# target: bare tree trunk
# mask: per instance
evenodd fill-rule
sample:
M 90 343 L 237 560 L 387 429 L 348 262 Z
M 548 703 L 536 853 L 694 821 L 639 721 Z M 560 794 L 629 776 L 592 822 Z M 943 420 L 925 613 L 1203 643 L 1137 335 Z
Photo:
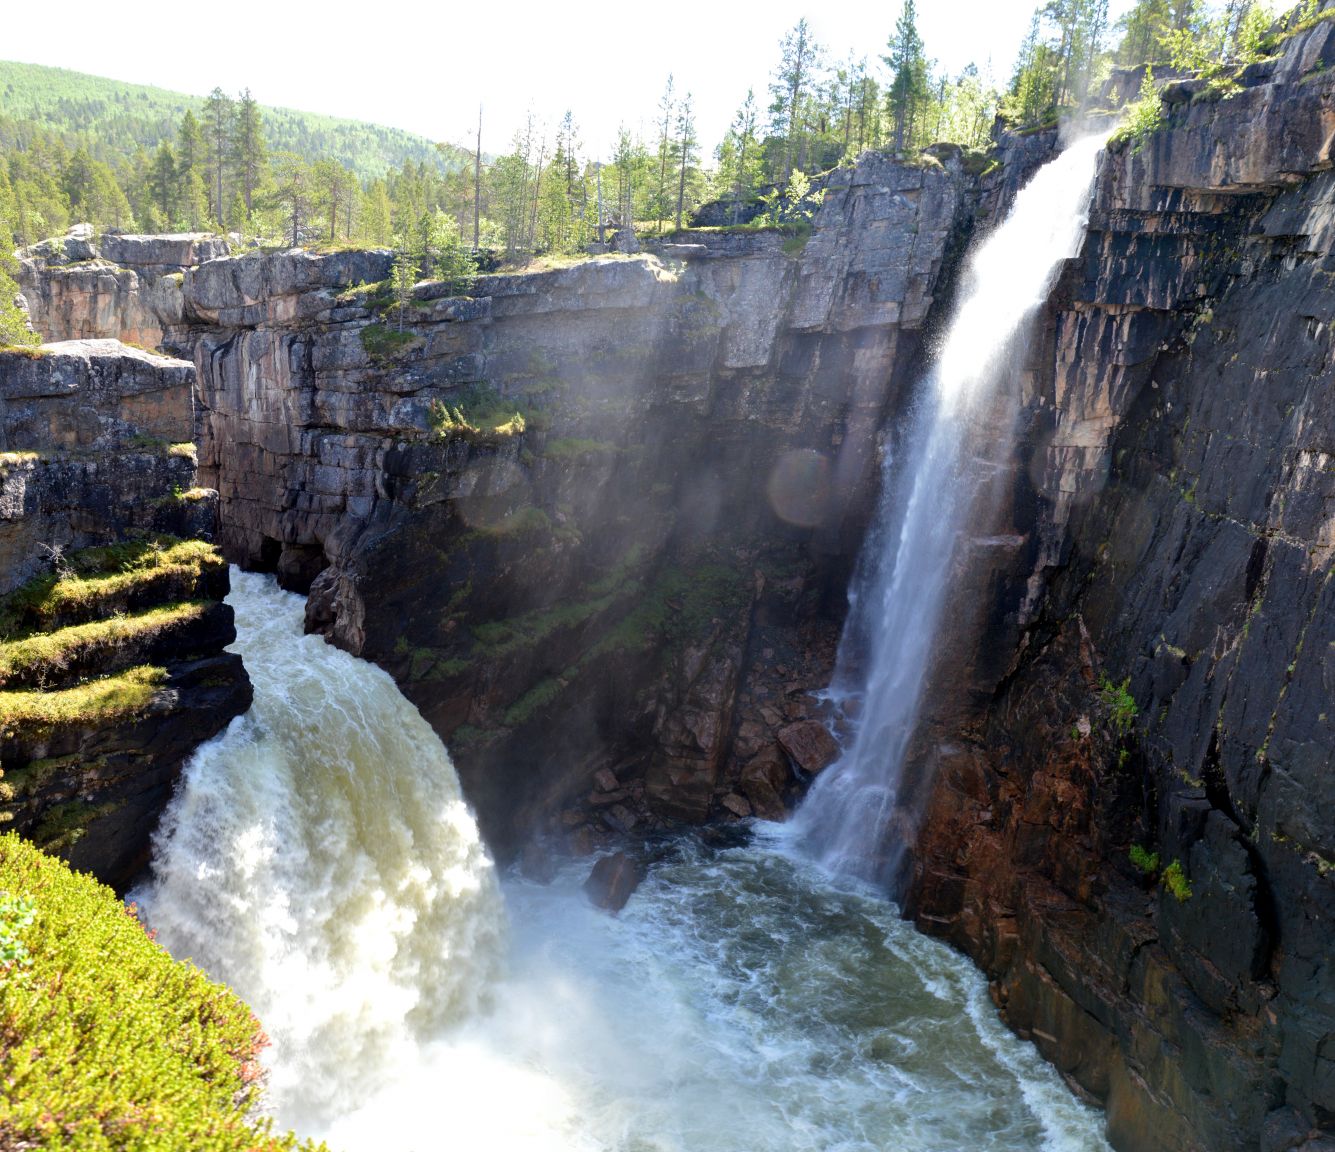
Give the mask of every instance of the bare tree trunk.
M 480 246 L 480 188 L 482 105 L 480 104 L 479 109 L 474 171 L 473 253 L 477 253 Z

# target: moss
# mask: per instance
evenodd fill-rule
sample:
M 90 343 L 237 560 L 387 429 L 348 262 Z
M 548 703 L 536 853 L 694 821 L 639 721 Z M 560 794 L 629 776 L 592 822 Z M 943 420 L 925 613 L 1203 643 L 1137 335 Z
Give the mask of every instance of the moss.
M 165 668 L 140 666 L 116 675 L 59 691 L 18 691 L 0 692 L 0 721 L 5 735 L 24 740 L 38 738 L 57 730 L 85 725 L 118 723 L 132 718 L 144 711 L 167 676 Z
M 555 700 L 568 684 L 562 678 L 549 678 L 542 681 L 526 693 L 504 713 L 504 724 L 509 727 L 517 727 L 527 722 L 541 708 Z
M 60 774 L 77 770 L 92 770 L 101 765 L 101 760 L 89 760 L 79 754 L 31 761 L 21 767 L 4 769 L 1 785 L 6 792 L 0 799 L 7 803 L 20 800 L 36 794 Z
M 703 564 L 689 568 L 676 567 L 665 570 L 646 591 L 640 602 L 615 628 L 586 655 L 585 659 L 593 659 L 614 651 L 644 649 L 665 641 L 671 648 L 698 634 L 715 618 L 727 618 L 745 609 L 749 602 L 746 578 L 733 569 L 718 564 Z
M 1129 853 L 1129 858 L 1132 865 L 1141 873 L 1147 875 L 1154 875 L 1159 871 L 1160 859 L 1158 852 L 1151 852 L 1139 844 L 1130 846 Z
M 96 820 L 113 812 L 124 805 L 125 801 L 92 805 L 79 800 L 50 805 L 39 824 L 30 832 L 30 839 L 43 850 L 54 853 L 63 852 L 74 846 L 82 837 L 87 828 Z
M 222 568 L 225 563 L 216 547 L 203 541 L 160 537 L 83 550 L 62 557 L 58 572 L 33 579 L 0 601 L 0 637 L 30 632 L 71 616 L 92 617 L 136 589 L 161 588 L 165 590 L 198 580 L 209 569 Z
M 500 520 L 479 530 L 482 535 L 494 537 L 510 537 L 541 532 L 549 534 L 552 530 L 552 523 L 549 516 L 541 509 L 534 506 L 525 506 L 511 512 Z
M 0 1078 L 7 1088 L 0 1102 L 0 1139 L 6 1146 L 101 1152 L 122 1149 L 192 1148 L 198 1152 L 272 1152 L 295 1147 L 294 1138 L 272 1136 L 269 1122 L 253 1115 L 263 1081 L 257 1057 L 266 1041 L 255 1018 L 235 995 L 190 965 L 176 961 L 150 938 L 134 915 L 108 889 L 10 834 L 0 837 L 0 886 L 26 914 L 8 918 L 6 928 L 21 946 L 0 979 Z
M 1179 903 L 1183 903 L 1192 897 L 1192 890 L 1179 859 L 1174 859 L 1164 870 L 1161 877 L 1161 882 L 1163 886 Z
M 384 324 L 374 323 L 361 328 L 360 337 L 363 348 L 373 362 L 382 362 L 399 357 L 422 342 L 421 338 L 410 331 L 402 331 Z
M 54 676 L 68 668 L 70 664 L 100 649 L 113 648 L 129 642 L 148 640 L 179 624 L 199 619 L 209 605 L 205 601 L 190 601 L 152 609 L 130 616 L 114 616 L 108 619 L 69 627 L 0 644 L 0 687 L 16 679 L 32 680 L 46 674 Z

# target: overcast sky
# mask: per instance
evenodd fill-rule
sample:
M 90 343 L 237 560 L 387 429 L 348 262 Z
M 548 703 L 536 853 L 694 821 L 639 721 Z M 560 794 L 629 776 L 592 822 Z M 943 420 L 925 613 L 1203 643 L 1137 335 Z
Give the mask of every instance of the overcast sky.
M 433 139 L 471 144 L 479 101 L 484 105 L 484 151 L 503 152 L 529 106 L 552 127 L 570 107 L 589 155 L 609 154 L 619 122 L 635 128 L 650 121 L 669 71 L 675 74 L 678 93 L 693 93 L 702 143 L 713 149 L 751 85 L 763 107 L 782 36 L 804 15 L 832 59 L 846 59 L 850 50 L 877 63 L 900 9 L 899 2 L 770 0 L 762 5 L 716 0 L 673 0 L 664 4 L 498 1 L 479 3 L 372 2 L 368 4 L 238 0 L 216 5 L 157 0 L 118 4 L 64 1 L 7 5 L 0 57 L 62 67 L 202 95 L 217 85 L 232 94 L 247 86 L 261 102 L 399 126 Z M 930 55 L 955 73 L 971 62 L 1006 79 L 1034 8 L 1033 0 L 918 0 L 919 27 Z M 1114 21 L 1132 0 L 1111 0 Z

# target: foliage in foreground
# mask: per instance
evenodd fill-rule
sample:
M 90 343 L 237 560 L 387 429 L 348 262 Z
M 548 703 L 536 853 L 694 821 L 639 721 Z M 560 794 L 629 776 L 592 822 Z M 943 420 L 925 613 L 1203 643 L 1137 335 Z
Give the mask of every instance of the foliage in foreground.
M 196 1152 L 269 1151 L 296 1147 L 292 1136 L 277 1137 L 251 1115 L 263 1081 L 257 1057 L 266 1040 L 255 1018 L 234 994 L 160 948 L 110 890 L 9 833 L 0 842 L 0 1028 L 0 1147 L 60 1150 L 192 1150 Z

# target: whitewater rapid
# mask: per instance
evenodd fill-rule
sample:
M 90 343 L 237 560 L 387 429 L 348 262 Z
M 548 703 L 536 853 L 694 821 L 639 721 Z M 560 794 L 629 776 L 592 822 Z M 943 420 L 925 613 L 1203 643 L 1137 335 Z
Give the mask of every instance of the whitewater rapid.
M 799 854 L 787 829 L 763 825 L 746 841 L 722 848 L 677 841 L 618 917 L 591 907 L 580 890 L 590 862 L 572 861 L 545 887 L 513 876 L 498 884 L 441 743 L 383 672 L 302 633 L 304 602 L 260 576 L 233 573 L 238 643 L 256 687 L 255 706 L 189 763 L 156 843 L 152 881 L 135 895 L 163 944 L 234 985 L 271 1033 L 269 1104 L 280 1126 L 326 1140 L 335 1152 L 815 1152 L 1099 1152 L 1101 1116 L 1075 1099 L 1050 1067 L 999 1023 L 981 976 L 962 957 L 911 929 L 873 888 L 835 878 Z

